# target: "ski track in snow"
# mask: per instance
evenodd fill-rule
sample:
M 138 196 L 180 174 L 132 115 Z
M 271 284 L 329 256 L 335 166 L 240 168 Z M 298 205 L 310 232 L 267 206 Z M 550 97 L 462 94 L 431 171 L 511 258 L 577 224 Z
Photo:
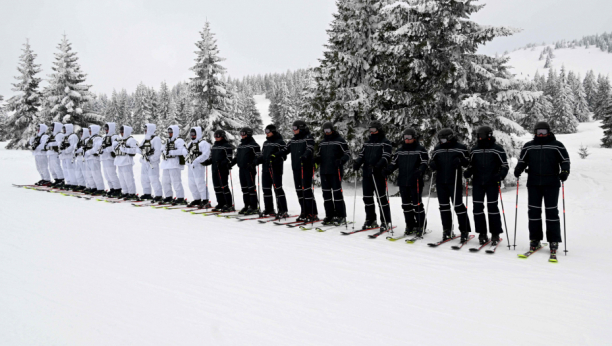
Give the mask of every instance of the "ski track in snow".
M 472 345 L 515 345 L 520 344 L 603 345 L 612 337 L 609 326 L 611 300 L 609 292 L 612 269 L 607 253 L 611 238 L 609 225 L 612 159 L 611 150 L 598 148 L 602 132 L 597 122 L 581 124 L 579 134 L 557 136 L 568 148 L 572 161 L 572 173 L 566 185 L 569 255 L 564 257 L 562 243 L 558 264 L 548 263 L 547 247 L 527 260 L 517 259 L 517 254 L 528 250 L 527 215 L 527 193 L 522 180 L 519 205 L 519 222 L 516 251 L 508 251 L 506 237 L 495 255 L 467 251 L 477 245 L 477 239 L 460 251 L 452 251 L 449 243 L 434 249 L 425 244 L 442 237 L 437 201 L 432 199 L 429 209 L 431 234 L 416 244 L 367 239 L 367 232 L 344 237 L 337 229 L 324 233 L 193 215 L 177 211 L 133 207 L 128 204 L 112 204 L 11 187 L 11 183 L 29 183 L 39 180 L 32 155 L 23 151 L 0 150 L 1 173 L 0 180 L 2 226 L 0 230 L 0 345 Z M 299 209 L 287 160 L 285 172 L 285 189 L 292 212 Z M 513 231 L 515 188 L 503 191 L 508 224 Z M 391 198 L 393 219 L 402 230 L 404 226 L 400 198 Z M 582 161 L 576 152 L 581 144 L 586 144 L 593 155 Z M 353 212 L 353 190 L 345 186 L 347 210 Z M 359 196 L 357 226 L 363 221 L 363 204 Z M 324 211 L 320 190 L 316 191 L 319 210 Z M 234 169 L 234 191 L 239 192 L 238 174 Z M 237 193 L 237 207 L 242 207 L 241 193 Z M 138 186 L 140 169 L 135 165 Z M 188 191 L 185 170 L 184 185 Z

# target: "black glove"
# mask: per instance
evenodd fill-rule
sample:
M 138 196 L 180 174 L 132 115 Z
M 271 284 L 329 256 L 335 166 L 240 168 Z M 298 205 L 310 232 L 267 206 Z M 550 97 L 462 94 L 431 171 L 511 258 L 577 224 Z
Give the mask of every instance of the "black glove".
M 458 157 L 456 157 L 452 162 L 452 168 L 455 169 L 459 168 L 461 165 L 461 159 Z
M 238 163 L 236 161 L 232 161 L 227 164 L 228 169 L 232 170 L 231 169 Z
M 382 160 L 382 159 L 375 165 L 374 169 L 378 172 L 382 172 L 383 169 L 386 168 L 387 164 L 386 160 Z
M 308 161 L 310 157 L 309 155 L 305 154 L 301 156 L 300 159 L 301 162 L 304 163 L 308 162 Z
M 469 168 L 464 171 L 463 175 L 465 179 L 469 179 L 471 178 L 473 174 L 471 168 Z
M 432 160 L 429 164 L 429 166 L 433 173 L 434 172 L 437 170 L 437 166 L 435 162 L 435 161 Z
M 208 159 L 201 163 L 204 166 L 208 166 L 212 164 L 212 163 L 211 159 Z
M 343 163 L 341 159 L 337 159 L 334 161 L 335 167 L 339 168 L 343 166 Z
M 497 184 L 501 183 L 502 178 L 501 178 L 500 174 L 494 174 L 492 177 L 493 181 L 497 183 Z
M 568 171 L 562 171 L 559 175 L 560 180 L 563 182 L 564 182 L 568 179 L 569 173 Z
M 417 169 L 418 178 L 421 179 L 422 179 L 425 173 L 426 170 L 427 169 L 421 166 L 419 169 Z
M 321 157 L 319 156 L 315 156 L 313 160 L 315 164 L 320 164 L 321 162 Z
M 390 166 L 389 166 L 384 169 L 383 168 L 383 173 L 388 176 L 392 174 L 394 171 L 394 169 Z
M 520 178 L 520 177 L 522 173 L 522 171 L 517 167 L 514 172 L 514 175 L 517 179 Z

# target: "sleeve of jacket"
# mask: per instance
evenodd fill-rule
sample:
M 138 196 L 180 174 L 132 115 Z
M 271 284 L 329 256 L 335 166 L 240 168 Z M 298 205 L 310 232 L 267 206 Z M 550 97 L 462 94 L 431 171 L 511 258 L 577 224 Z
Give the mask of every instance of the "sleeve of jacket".
M 437 154 L 436 149 L 435 147 L 430 158 L 429 163 L 429 167 L 434 171 L 438 170 L 437 169 L 436 156 Z
M 358 156 L 355 160 L 355 163 L 358 163 L 360 166 L 363 162 L 365 150 L 365 146 L 362 146 L 362 148 Z
M 394 154 L 391 161 L 387 167 L 387 170 L 391 173 L 395 171 L 397 169 L 398 165 L 399 156 L 397 152 L 396 152 L 395 156 Z
M 558 143 L 560 148 L 558 152 L 561 170 L 564 171 L 570 172 L 570 158 L 568 153 L 566 149 L 563 144 L 560 142 Z
M 528 155 L 527 144 L 525 144 L 522 149 L 518 159 L 518 162 L 515 168 L 515 172 L 522 173 L 528 166 L 527 159 L 528 161 Z
M 383 150 L 382 159 L 386 160 L 387 164 L 391 161 L 392 155 L 392 146 L 390 142 L 386 141 L 385 141 L 383 145 Z
M 130 138 L 130 139 L 126 141 L 126 145 L 122 148 L 122 151 L 127 154 L 134 155 L 138 153 L 139 153 L 140 149 L 138 148 L 138 144 L 136 140 L 134 138 Z
M 65 155 L 66 154 L 73 154 L 78 144 L 79 140 L 77 135 L 70 135 L 68 139 L 69 145 L 69 147 L 64 150 Z
M 225 148 L 227 162 L 230 163 L 233 159 L 235 147 L 233 145 L 229 144 L 226 149 Z
M 312 136 L 308 136 L 306 140 L 306 150 L 304 154 L 307 155 L 308 158 L 312 158 L 314 154 L 315 145 L 315 141 L 313 137 Z
M 351 156 L 350 154 L 351 154 L 350 150 L 346 141 L 342 141 L 340 145 L 340 147 L 343 153 L 343 155 L 341 158 L 342 163 L 345 164 L 350 160 Z
M 91 149 L 85 152 L 89 156 L 96 154 L 98 154 L 100 151 L 101 146 L 103 141 L 101 137 L 98 137 L 93 140 L 93 142 L 92 149 Z
M 424 147 L 421 147 L 419 156 L 421 161 L 419 167 L 418 165 L 418 170 L 422 172 L 423 173 L 427 170 L 428 166 L 429 159 L 429 155 L 427 151 L 426 151 Z
M 284 157 L 285 158 L 290 154 L 291 150 L 291 146 L 292 140 L 289 140 L 285 145 L 284 147 L 280 147 L 278 154 Z M 284 142 L 283 143 L 284 145 Z
M 499 146 L 500 153 L 499 156 L 501 162 L 500 171 L 499 173 L 502 180 L 507 176 L 509 169 L 509 167 L 507 159 L 507 155 L 503 147 Z
M 209 142 L 203 141 L 199 143 L 199 148 L 202 154 L 195 159 L 194 158 L 193 165 L 200 164 L 208 159 L 210 156 L 211 151 Z
M 470 164 L 470 153 L 467 147 L 468 146 L 463 145 L 458 149 L 460 149 L 461 155 L 459 156 L 461 161 L 461 166 L 466 167 L 468 167 Z
M 156 136 L 151 142 L 151 146 L 154 151 L 152 155 L 149 158 L 150 161 L 159 161 L 161 157 L 162 151 L 162 146 L 163 148 L 162 142 L 160 137 Z
M 48 141 L 49 137 L 46 135 L 42 135 L 41 138 L 39 146 L 36 148 L 34 149 L 37 151 L 42 151 L 45 147 Z
M 178 139 L 175 141 L 176 149 L 174 150 L 170 150 L 169 153 L 170 156 L 187 156 L 188 152 L 186 148 L 185 143 L 183 139 Z

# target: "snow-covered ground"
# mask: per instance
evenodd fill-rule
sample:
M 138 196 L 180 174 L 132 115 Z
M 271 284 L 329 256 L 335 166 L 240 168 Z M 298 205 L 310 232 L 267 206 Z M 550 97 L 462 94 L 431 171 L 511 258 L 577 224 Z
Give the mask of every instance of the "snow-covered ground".
M 569 256 L 560 255 L 558 264 L 549 263 L 546 249 L 523 261 L 516 256 L 528 248 L 526 189 L 520 188 L 517 250 L 509 251 L 505 239 L 496 255 L 451 250 L 449 244 L 433 249 L 424 244 L 441 236 L 437 201 L 432 200 L 429 209 L 432 234 L 418 244 L 368 239 L 364 233 L 343 237 L 336 230 L 324 233 L 186 214 L 178 211 L 135 208 L 127 204 L 111 204 L 11 187 L 11 183 L 29 183 L 38 180 L 32 156 L 28 152 L 0 150 L 0 219 L 0 345 L 450 345 L 605 345 L 610 339 L 612 264 L 609 257 L 612 180 L 612 150 L 598 148 L 602 133 L 597 123 L 581 124 L 577 134 L 557 136 L 568 147 L 572 160 L 572 173 L 566 185 L 568 241 Z M 515 189 L 503 192 L 509 227 L 513 230 Z M 297 200 L 288 173 L 285 186 L 292 212 L 297 210 Z M 399 197 L 392 199 L 394 221 L 403 227 Z M 592 154 L 585 160 L 578 158 L 577 150 L 584 143 Z M 353 190 L 346 186 L 347 209 L 353 213 Z M 363 220 L 363 203 L 357 200 L 357 224 Z M 316 190 L 319 209 L 323 210 L 321 194 Z
M 599 48 L 593 47 L 586 49 L 582 47 L 578 47 L 574 49 L 566 48 L 553 50 L 555 57 L 552 61 L 553 67 L 558 73 L 563 65 L 567 71 L 573 71 L 580 74 L 583 79 L 589 70 L 593 70 L 596 75 L 601 74 L 605 76 L 612 74 L 612 55 L 606 52 L 602 52 Z M 539 60 L 540 55 L 545 46 L 538 47 L 518 50 L 507 54 L 510 58 L 508 65 L 513 67 L 509 70 L 519 78 L 527 78 L 532 79 L 536 72 L 539 71 L 540 75 L 548 75 L 548 68 L 543 68 L 547 59 Z M 548 46 L 554 49 L 554 44 Z

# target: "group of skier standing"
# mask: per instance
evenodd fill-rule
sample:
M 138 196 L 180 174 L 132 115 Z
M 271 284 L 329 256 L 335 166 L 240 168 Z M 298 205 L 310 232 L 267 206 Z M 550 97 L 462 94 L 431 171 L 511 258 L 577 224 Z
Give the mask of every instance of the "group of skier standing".
M 288 217 L 288 207 L 283 185 L 284 161 L 291 155 L 293 176 L 301 211 L 298 221 L 318 222 L 318 210 L 313 191 L 314 172 L 319 169 L 325 209 L 324 225 L 342 225 L 348 222 L 342 187 L 345 167 L 352 157 L 347 143 L 330 121 L 322 125 L 323 139 L 317 145 L 306 123 L 298 119 L 292 126 L 294 136 L 286 143 L 274 125 L 266 125 L 263 148 L 253 139 L 253 129 L 246 127 L 240 130 L 241 141 L 237 148 L 228 140 L 225 130 L 216 130 L 212 146 L 203 137 L 203 129 L 198 126 L 190 128 L 188 145 L 179 136 L 179 125 L 167 127 L 167 140 L 163 141 L 156 133 L 156 124 L 146 124 L 145 138 L 139 144 L 132 136 L 132 128 L 124 124 L 117 135 L 115 122 L 106 123 L 103 127 L 92 125 L 75 133 L 72 124 L 53 123 L 50 132 L 45 124 L 38 125 L 36 135 L 29 142 L 42 180 L 36 184 L 129 200 L 151 200 L 157 203 L 177 205 L 187 204 L 180 174 L 187 165 L 189 185 L 193 198 L 188 207 L 211 208 L 208 191 L 209 165 L 217 203 L 213 211 L 228 212 L 235 211 L 231 170 L 237 164 L 244 206 L 238 214 L 249 215 L 274 216 L 279 219 Z M 383 232 L 392 228 L 388 191 L 387 176 L 399 169 L 398 182 L 406 226 L 405 234 L 422 237 L 427 226 L 426 212 L 423 205 L 424 176 L 429 168 L 434 174 L 443 230 L 443 240 L 453 239 L 454 208 L 462 244 L 468 241 L 471 227 L 463 197 L 464 179 L 472 179 L 474 224 L 481 244 L 497 244 L 503 231 L 498 203 L 501 191 L 500 186 L 509 171 L 506 152 L 496 141 L 491 126 L 481 126 L 476 130 L 477 144 L 470 149 L 460 142 L 451 129 L 445 128 L 437 133 L 438 143 L 430 154 L 419 142 L 419 134 L 413 127 L 403 131 L 401 144 L 395 152 L 379 120 L 369 123 L 369 139 L 365 142 L 353 164 L 354 171 L 361 169 L 366 219 L 362 229 L 380 228 Z M 532 251 L 539 248 L 542 238 L 542 199 L 545 206 L 547 236 L 552 251 L 556 251 L 561 240 L 558 202 L 560 183 L 568 178 L 570 167 L 569 156 L 564 146 L 555 137 L 547 123 L 538 121 L 534 129 L 534 139 L 523 146 L 514 173 L 517 180 L 523 172 L 528 172 L 529 226 Z M 140 154 L 142 195 L 137 197 L 133 168 L 135 154 Z M 262 210 L 256 185 L 258 173 L 261 181 L 264 205 Z M 376 201 L 380 212 L 380 227 L 377 222 Z M 488 224 L 484 213 L 487 204 Z M 110 188 L 105 191 L 104 179 Z

